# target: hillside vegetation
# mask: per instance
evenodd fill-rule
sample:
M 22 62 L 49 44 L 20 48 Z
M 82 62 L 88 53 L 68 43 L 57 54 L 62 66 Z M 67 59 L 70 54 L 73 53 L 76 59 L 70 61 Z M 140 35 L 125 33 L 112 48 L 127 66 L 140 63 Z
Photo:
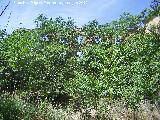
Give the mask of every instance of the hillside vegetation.
M 160 104 L 159 98 L 160 90 L 160 33 L 156 31 L 160 29 L 160 25 L 154 26 L 146 27 L 147 23 L 160 14 L 159 0 L 152 1 L 151 8 L 143 10 L 139 15 L 132 15 L 129 13 L 122 14 L 118 20 L 101 25 L 95 20 L 91 21 L 87 24 L 78 29 L 73 19 L 64 20 L 63 18 L 59 17 L 54 20 L 48 18 L 41 14 L 36 18 L 35 23 L 37 27 L 34 29 L 28 29 L 22 28 L 15 30 L 10 34 L 6 34 L 5 30 L 1 30 L 0 35 L 0 120 L 77 120 L 116 120 L 114 119 L 129 120 L 131 119 L 136 120 L 159 120 L 160 110 L 159 112 Z M 146 29 L 150 31 L 146 33 Z

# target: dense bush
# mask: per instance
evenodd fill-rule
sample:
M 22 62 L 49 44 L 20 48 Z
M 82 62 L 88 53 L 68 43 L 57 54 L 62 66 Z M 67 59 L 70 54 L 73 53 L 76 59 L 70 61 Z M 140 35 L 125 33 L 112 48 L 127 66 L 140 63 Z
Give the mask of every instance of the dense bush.
M 150 10 L 148 14 L 144 12 L 139 15 L 135 16 L 128 13 L 124 13 L 119 20 L 108 23 L 104 25 L 100 25 L 96 20 L 92 21 L 85 25 L 80 29 L 76 26 L 74 21 L 70 18 L 66 21 L 60 17 L 53 20 L 41 15 L 35 20 L 37 27 L 34 29 L 30 30 L 23 28 L 15 30 L 9 35 L 2 31 L 0 33 L 0 92 L 0 118 L 7 120 L 25 119 L 23 117 L 27 116 L 31 118 L 33 110 L 36 113 L 37 106 L 46 101 L 55 106 L 59 105 L 66 106 L 69 102 L 83 108 L 93 106 L 96 110 L 102 99 L 107 99 L 109 101 L 119 100 L 125 101 L 127 107 L 135 108 L 142 100 L 150 100 L 154 102 L 160 99 L 158 95 L 160 88 L 159 84 L 160 82 L 160 47 L 159 34 L 154 32 L 147 34 L 144 31 L 143 22 L 151 16 L 159 14 L 158 8 L 160 7 L 154 6 L 154 10 Z M 28 105 L 31 110 L 27 110 L 23 113 L 24 105 Z M 18 99 L 11 95 L 18 94 Z

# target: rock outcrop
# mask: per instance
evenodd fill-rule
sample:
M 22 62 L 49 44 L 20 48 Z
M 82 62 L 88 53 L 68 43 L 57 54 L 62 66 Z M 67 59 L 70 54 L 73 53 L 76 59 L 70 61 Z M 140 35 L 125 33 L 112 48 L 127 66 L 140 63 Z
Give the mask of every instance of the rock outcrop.
M 146 24 L 146 28 L 145 31 L 147 33 L 151 33 L 155 27 L 155 32 L 160 34 L 160 16 L 156 16 L 158 17 L 154 17 L 151 21 Z

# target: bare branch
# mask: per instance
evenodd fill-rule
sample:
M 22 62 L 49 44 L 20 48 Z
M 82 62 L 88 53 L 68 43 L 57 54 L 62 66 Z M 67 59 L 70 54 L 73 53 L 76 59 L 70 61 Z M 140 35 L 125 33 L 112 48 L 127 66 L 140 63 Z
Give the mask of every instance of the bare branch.
M 10 0 L 6 6 L 5 5 L 4 11 L 3 9 L 0 15 L 1 17 L 2 15 L 8 6 L 9 6 L 10 2 Z

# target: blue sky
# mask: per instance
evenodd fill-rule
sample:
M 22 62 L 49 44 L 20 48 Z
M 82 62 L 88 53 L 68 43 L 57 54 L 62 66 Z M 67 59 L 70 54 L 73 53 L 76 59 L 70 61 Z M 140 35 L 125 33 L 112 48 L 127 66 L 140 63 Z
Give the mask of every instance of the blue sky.
M 2 29 L 6 28 L 8 32 L 10 32 L 19 27 L 34 28 L 35 25 L 33 21 L 38 15 L 42 13 L 48 17 L 48 18 L 52 17 L 55 18 L 59 16 L 61 16 L 66 19 L 68 18 L 66 17 L 71 17 L 75 20 L 77 25 L 81 27 L 84 23 L 85 24 L 94 19 L 96 19 L 102 24 L 114 20 L 118 19 L 123 12 L 129 12 L 133 14 L 137 14 L 143 10 L 145 8 L 149 8 L 149 6 L 152 0 L 10 0 L 11 2 L 10 4 L 2 16 L 0 16 L 0 29 Z M 3 8 L 4 9 L 5 5 L 7 5 L 9 0 L 0 0 L 0 14 Z

